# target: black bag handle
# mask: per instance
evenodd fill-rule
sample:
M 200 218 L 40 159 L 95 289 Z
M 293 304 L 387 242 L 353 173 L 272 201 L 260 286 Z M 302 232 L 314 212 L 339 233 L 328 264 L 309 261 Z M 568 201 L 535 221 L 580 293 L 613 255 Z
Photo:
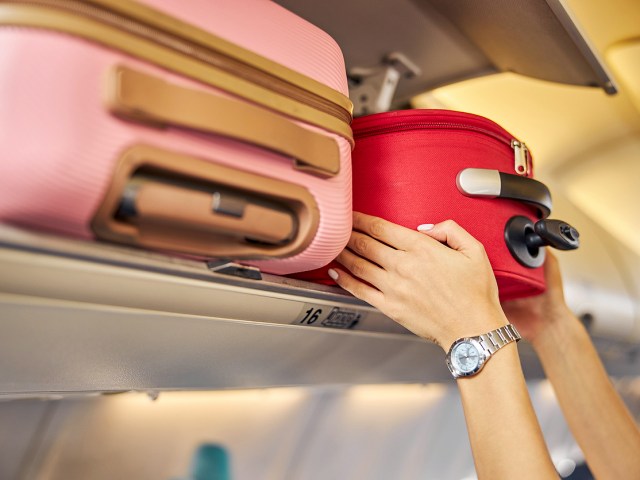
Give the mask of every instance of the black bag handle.
M 456 179 L 458 190 L 464 195 L 471 197 L 494 198 L 505 198 L 524 202 L 534 206 L 540 211 L 540 218 L 545 218 L 550 215 L 552 207 L 552 201 L 549 189 L 542 183 L 534 179 L 506 173 L 491 169 L 468 168 L 459 172 Z

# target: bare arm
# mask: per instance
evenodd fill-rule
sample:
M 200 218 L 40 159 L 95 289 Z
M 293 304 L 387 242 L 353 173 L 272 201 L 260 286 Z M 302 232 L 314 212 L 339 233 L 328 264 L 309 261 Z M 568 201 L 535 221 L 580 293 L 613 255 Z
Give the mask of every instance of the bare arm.
M 329 272 L 339 285 L 377 308 L 396 321 L 423 338 L 434 341 L 446 351 L 456 338 L 482 334 L 508 323 L 499 303 L 496 282 L 482 245 L 454 222 L 443 222 L 424 234 L 373 217 L 355 213 L 354 230 L 347 248 L 337 259 L 346 269 Z M 530 401 L 521 369 L 516 344 L 511 343 L 496 353 L 478 375 L 458 380 L 470 440 L 478 477 L 485 479 L 534 479 L 557 478 Z
M 581 323 L 565 305 L 558 263 L 554 256 L 548 255 L 545 267 L 548 289 L 546 293 L 538 297 L 505 303 L 504 307 L 508 317 L 532 344 L 555 391 L 560 405 L 577 442 L 580 446 L 593 473 L 599 479 L 640 478 L 640 430 L 612 385 L 587 332 Z

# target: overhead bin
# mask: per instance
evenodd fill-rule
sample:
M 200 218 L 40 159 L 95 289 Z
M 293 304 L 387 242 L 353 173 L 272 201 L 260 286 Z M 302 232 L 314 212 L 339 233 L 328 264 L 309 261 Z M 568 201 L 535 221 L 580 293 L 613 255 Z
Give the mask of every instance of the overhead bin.
M 405 104 L 415 95 L 442 85 L 478 76 L 507 71 L 554 82 L 603 88 L 609 94 L 617 93 L 615 85 L 602 63 L 560 0 L 387 0 L 371 2 L 366 0 L 328 0 L 321 2 L 308 2 L 297 0 L 277 0 L 280 4 L 331 34 L 344 52 L 347 71 L 354 81 L 363 80 L 389 65 L 398 62 L 398 53 L 410 63 L 400 68 L 403 79 L 398 82 L 393 107 Z M 352 84 L 352 99 L 357 105 L 360 99 L 353 94 L 355 88 Z
M 265 274 L 259 279 L 248 279 L 210 271 L 204 263 L 119 246 L 68 240 L 2 226 L 0 232 L 0 399 L 13 396 L 125 391 L 204 390 L 299 385 L 407 383 L 451 382 L 441 348 L 416 337 L 368 305 L 335 288 Z M 604 361 L 611 374 L 625 375 L 640 368 L 640 356 L 629 357 L 638 344 L 610 334 Z M 523 341 L 519 347 L 525 373 L 530 380 L 544 375 L 530 347 Z M 599 323 L 608 319 L 589 309 Z M 628 320 L 624 306 L 621 322 Z
M 368 305 L 337 288 L 310 284 L 287 278 L 261 274 L 259 281 L 210 271 L 204 263 L 119 246 L 61 239 L 0 225 L 0 398 L 10 395 L 139 390 L 200 390 L 297 385 L 375 383 L 423 383 L 450 380 L 441 349 L 416 337 Z

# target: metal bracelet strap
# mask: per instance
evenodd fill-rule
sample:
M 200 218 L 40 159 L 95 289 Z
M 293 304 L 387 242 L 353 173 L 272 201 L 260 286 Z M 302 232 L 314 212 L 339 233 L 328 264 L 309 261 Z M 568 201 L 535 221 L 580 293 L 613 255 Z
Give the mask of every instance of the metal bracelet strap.
M 509 324 L 479 336 L 478 338 L 481 345 L 486 351 L 492 354 L 504 346 L 514 341 L 520 340 L 521 336 L 513 324 Z

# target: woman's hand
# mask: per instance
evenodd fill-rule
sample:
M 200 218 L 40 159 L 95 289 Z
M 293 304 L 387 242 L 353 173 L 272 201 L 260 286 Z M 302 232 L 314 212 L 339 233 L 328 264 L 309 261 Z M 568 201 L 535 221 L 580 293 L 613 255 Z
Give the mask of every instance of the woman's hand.
M 329 274 L 341 287 L 380 310 L 388 316 L 421 337 L 433 341 L 446 350 L 457 338 L 485 333 L 508 323 L 499 304 L 497 284 L 483 246 L 456 223 L 450 220 L 434 225 L 421 225 L 419 233 L 379 218 L 355 212 L 353 219 L 354 230 L 346 248 L 337 259 L 347 270 L 330 270 Z
M 500 307 L 496 281 L 484 249 L 471 235 L 452 221 L 419 227 L 420 233 L 371 216 L 354 213 L 354 230 L 346 248 L 337 259 L 347 270 L 329 270 L 329 274 L 344 288 L 423 338 L 433 340 L 446 350 L 457 338 L 485 333 L 508 323 Z M 557 478 L 530 402 L 516 347 L 513 343 L 501 350 L 479 375 L 458 380 L 459 387 L 478 478 L 519 478 L 536 479 Z M 503 427 L 496 429 L 496 418 Z
M 561 274 L 557 259 L 547 248 L 544 271 L 547 288 L 545 293 L 537 296 L 503 302 L 502 306 L 509 321 L 515 325 L 523 337 L 535 347 L 543 332 L 552 326 L 554 322 L 564 321 L 573 316 L 565 303 Z

